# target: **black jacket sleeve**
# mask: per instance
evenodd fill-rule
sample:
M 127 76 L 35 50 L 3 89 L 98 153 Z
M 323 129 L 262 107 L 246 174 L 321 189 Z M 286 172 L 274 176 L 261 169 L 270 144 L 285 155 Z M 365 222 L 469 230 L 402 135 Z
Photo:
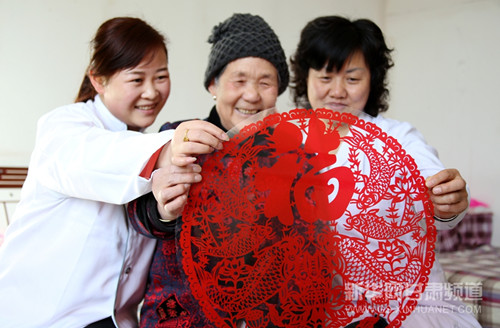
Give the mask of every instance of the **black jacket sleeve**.
M 135 200 L 135 214 L 136 218 L 140 223 L 148 232 L 157 237 L 165 237 L 163 233 L 171 234 L 175 233 L 176 220 L 169 222 L 162 222 L 160 214 L 157 208 L 157 202 L 152 192 L 146 194 Z

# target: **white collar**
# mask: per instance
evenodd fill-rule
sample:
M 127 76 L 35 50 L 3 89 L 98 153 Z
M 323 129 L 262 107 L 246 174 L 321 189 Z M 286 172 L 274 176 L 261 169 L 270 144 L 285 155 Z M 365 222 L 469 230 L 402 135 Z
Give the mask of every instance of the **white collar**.
M 99 95 L 96 95 L 94 99 L 95 108 L 98 114 L 101 118 L 106 128 L 111 131 L 120 131 L 127 130 L 127 125 L 111 113 L 101 100 Z

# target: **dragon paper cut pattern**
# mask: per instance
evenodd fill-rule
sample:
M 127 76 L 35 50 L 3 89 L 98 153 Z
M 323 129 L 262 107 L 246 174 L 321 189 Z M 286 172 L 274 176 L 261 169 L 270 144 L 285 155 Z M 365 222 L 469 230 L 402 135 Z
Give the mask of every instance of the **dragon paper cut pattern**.
M 354 116 L 324 109 L 318 110 L 297 109 L 284 113 L 273 114 L 244 128 L 220 150 L 203 159 L 203 181 L 191 187 L 190 200 L 184 211 L 181 235 L 182 263 L 192 290 L 207 317 L 218 327 L 235 327 L 243 320 L 249 328 L 280 327 L 341 327 L 360 320 L 363 327 L 372 327 L 374 318 L 381 316 L 393 327 L 399 327 L 414 308 L 425 287 L 434 259 L 435 228 L 432 217 L 432 205 L 428 197 L 424 182 L 413 159 L 407 155 L 396 140 L 388 136 L 377 127 Z M 341 137 L 339 131 L 341 126 L 348 127 L 348 133 Z

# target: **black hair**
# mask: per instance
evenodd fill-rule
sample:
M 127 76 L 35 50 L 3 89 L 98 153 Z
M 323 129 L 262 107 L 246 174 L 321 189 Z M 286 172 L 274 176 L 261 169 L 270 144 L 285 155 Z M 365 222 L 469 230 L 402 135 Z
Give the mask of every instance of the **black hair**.
M 341 70 L 344 64 L 352 55 L 358 51 L 362 53 L 371 75 L 370 92 L 364 111 L 368 114 L 374 116 L 388 109 L 389 91 L 387 87 L 387 71 L 394 65 L 390 54 L 392 50 L 387 47 L 381 30 L 373 21 L 366 19 L 360 19 L 352 21 L 346 18 L 338 16 L 323 16 L 310 21 L 302 30 L 299 43 L 295 53 L 291 58 L 292 81 L 291 85 L 293 100 L 297 106 L 311 108 L 307 98 L 307 78 L 310 68 L 319 70 L 326 66 L 328 72 Z
M 104 22 L 98 29 L 92 42 L 93 52 L 89 67 L 82 82 L 77 96 L 74 102 L 84 102 L 95 97 L 97 93 L 93 87 L 88 76 L 89 72 L 92 71 L 94 75 L 109 78 L 115 73 L 121 70 L 131 68 L 136 66 L 147 56 L 153 57 L 156 51 L 164 51 L 168 58 L 168 54 L 165 37 L 160 32 L 144 21 L 138 18 L 130 17 L 115 17 Z

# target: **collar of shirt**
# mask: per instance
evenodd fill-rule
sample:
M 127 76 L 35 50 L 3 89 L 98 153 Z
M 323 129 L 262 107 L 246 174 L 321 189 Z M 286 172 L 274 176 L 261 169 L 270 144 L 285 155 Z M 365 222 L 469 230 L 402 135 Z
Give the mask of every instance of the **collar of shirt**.
M 114 116 L 104 104 L 98 95 L 94 98 L 94 102 L 96 113 L 101 119 L 106 129 L 112 131 L 122 131 L 127 130 L 127 125 Z

